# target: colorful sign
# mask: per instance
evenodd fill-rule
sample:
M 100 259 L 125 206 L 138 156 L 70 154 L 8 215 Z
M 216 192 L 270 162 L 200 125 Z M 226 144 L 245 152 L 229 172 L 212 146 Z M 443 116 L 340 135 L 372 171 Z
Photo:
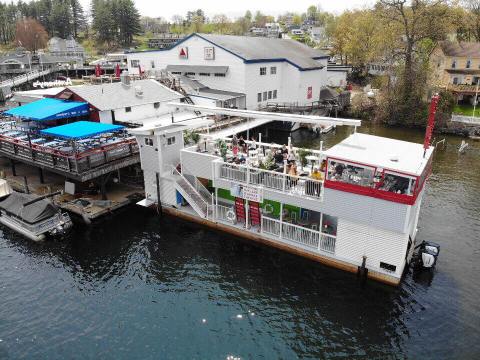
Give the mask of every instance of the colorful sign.
M 183 47 L 181 48 L 180 49 L 179 54 L 179 58 L 184 59 L 188 59 L 188 47 Z
M 204 50 L 204 59 L 207 60 L 214 60 L 215 58 L 215 51 L 214 47 L 205 47 Z
M 312 99 L 313 95 L 313 90 L 311 85 L 309 88 L 308 86 L 307 93 L 307 99 Z
M 437 108 L 438 103 L 440 98 L 439 95 L 433 95 L 431 101 L 429 115 L 426 130 L 424 142 L 424 149 L 426 150 L 429 148 L 432 136 L 435 123 L 435 116 Z
M 249 201 L 261 203 L 263 202 L 263 188 L 246 185 L 232 184 L 230 192 L 233 197 L 239 197 Z

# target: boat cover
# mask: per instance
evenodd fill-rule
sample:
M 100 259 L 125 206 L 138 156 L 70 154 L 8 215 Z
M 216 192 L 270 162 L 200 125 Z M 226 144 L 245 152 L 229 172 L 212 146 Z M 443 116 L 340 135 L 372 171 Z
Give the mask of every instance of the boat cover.
M 27 206 L 23 206 L 26 203 L 39 197 L 35 195 L 14 192 L 1 202 L 0 200 L 0 209 L 5 210 L 5 211 L 18 217 L 28 224 L 34 224 L 45 220 L 53 216 L 58 213 L 58 208 L 46 199 L 40 200 Z

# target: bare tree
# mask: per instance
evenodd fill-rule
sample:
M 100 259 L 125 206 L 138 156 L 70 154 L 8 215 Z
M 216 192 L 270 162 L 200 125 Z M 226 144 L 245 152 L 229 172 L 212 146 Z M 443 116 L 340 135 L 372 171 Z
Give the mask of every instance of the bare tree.
M 16 24 L 15 41 L 18 45 L 23 47 L 29 50 L 34 52 L 45 47 L 47 43 L 48 39 L 48 35 L 45 29 L 37 20 L 30 18 L 19 20 Z

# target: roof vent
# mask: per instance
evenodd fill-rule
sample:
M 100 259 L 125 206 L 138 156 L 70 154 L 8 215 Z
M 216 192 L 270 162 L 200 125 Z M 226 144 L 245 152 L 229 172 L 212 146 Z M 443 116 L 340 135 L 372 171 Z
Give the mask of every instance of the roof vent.
M 136 87 L 135 85 L 135 95 L 139 97 L 143 96 L 143 91 L 142 87 L 137 85 Z

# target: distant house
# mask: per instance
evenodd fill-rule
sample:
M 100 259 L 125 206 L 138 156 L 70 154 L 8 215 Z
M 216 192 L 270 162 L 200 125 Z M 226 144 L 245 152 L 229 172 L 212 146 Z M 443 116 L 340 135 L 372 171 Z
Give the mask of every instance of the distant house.
M 181 40 L 186 36 L 182 34 L 168 33 L 163 33 L 161 34 L 157 34 L 153 36 L 154 37 L 148 39 L 148 47 L 154 49 L 166 49 L 171 47 Z
M 50 54 L 32 54 L 28 52 L 21 52 L 17 51 L 16 53 L 7 54 L 0 56 L 0 75 L 22 74 L 37 69 L 46 69 L 61 65 L 68 66 L 72 65 L 74 66 L 78 66 L 82 65 L 83 61 L 79 61 L 79 57 L 75 58 L 63 56 L 58 56 Z
M 71 57 L 78 57 L 84 59 L 85 57 L 85 51 L 83 47 L 79 44 L 76 41 L 72 36 L 67 39 L 62 39 L 58 37 L 52 37 L 48 43 L 48 47 L 50 54 L 54 56 Z
M 318 44 L 325 40 L 325 29 L 322 27 L 311 27 L 308 32 L 310 36 L 311 39 L 317 44 Z
M 459 102 L 469 102 L 473 104 L 477 85 L 480 83 L 480 43 L 476 42 L 456 42 L 444 41 L 435 49 L 431 57 L 431 65 L 434 70 L 434 81 L 438 87 L 442 87 L 454 92 Z

